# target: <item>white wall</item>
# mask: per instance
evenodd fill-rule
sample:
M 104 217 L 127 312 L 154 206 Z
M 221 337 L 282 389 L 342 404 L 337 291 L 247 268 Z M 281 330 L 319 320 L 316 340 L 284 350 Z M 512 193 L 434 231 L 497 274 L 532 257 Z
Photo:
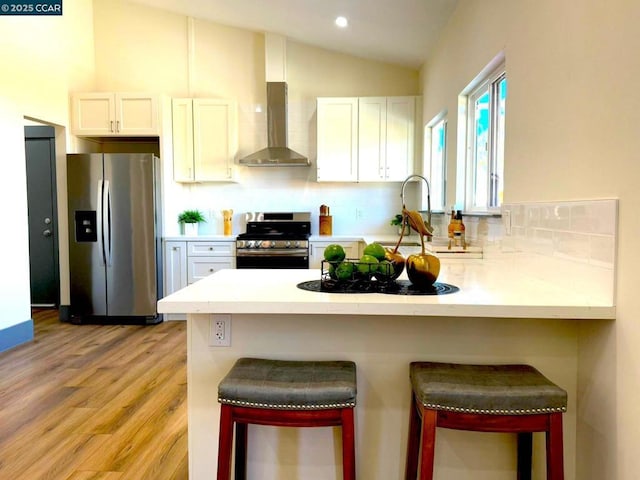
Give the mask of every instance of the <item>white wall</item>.
M 508 82 L 505 182 L 505 202 L 519 202 L 619 198 L 619 230 L 617 284 L 617 318 L 615 322 L 581 322 L 579 393 L 577 479 L 635 479 L 640 468 L 636 447 L 640 438 L 640 409 L 636 398 L 640 387 L 640 350 L 636 347 L 640 341 L 640 297 L 638 293 L 640 255 L 636 247 L 640 221 L 637 211 L 640 199 L 637 182 L 640 177 L 640 138 L 638 134 L 640 94 L 635 85 L 640 74 L 640 58 L 637 54 L 640 37 L 637 22 L 640 17 L 640 3 L 624 0 L 603 3 L 594 1 L 551 0 L 511 2 L 507 0 L 472 0 L 460 3 L 429 63 L 423 69 L 424 120 L 428 120 L 445 108 L 449 111 L 449 161 L 455 157 L 457 95 L 499 51 L 505 51 Z M 449 180 L 455 179 L 455 168 L 451 168 Z
M 0 62 L 3 66 L 3 73 L 0 77 L 0 157 L 2 161 L 2 174 L 0 178 L 0 220 L 3 234 L 0 238 L 0 263 L 4 269 L 0 279 L 0 330 L 30 320 L 29 264 L 24 135 L 24 116 L 63 126 L 68 123 L 68 93 L 71 87 L 85 88 L 93 79 L 92 4 L 90 0 L 65 1 L 63 17 L 0 17 L 2 40 L 0 44 Z M 58 162 L 57 168 L 58 178 L 64 177 L 64 141 L 56 141 Z M 61 244 L 61 263 L 65 262 L 65 245 Z M 58 183 L 58 189 L 66 190 L 66 185 Z
M 318 223 L 316 218 L 320 204 L 330 205 L 336 234 L 371 233 L 394 233 L 389 221 L 400 209 L 400 184 L 320 184 L 315 181 L 315 98 L 321 96 L 412 95 L 419 94 L 419 71 L 356 58 L 288 41 L 287 54 L 289 113 L 289 147 L 310 157 L 314 164 L 309 168 L 260 168 L 238 167 L 237 184 L 182 185 L 173 183 L 171 165 L 164 164 L 165 232 L 169 235 L 178 235 L 177 214 L 185 208 L 199 208 L 205 212 L 209 222 L 200 226 L 201 234 L 223 234 L 221 209 L 234 209 L 234 234 L 242 231 L 242 213 L 250 211 L 281 210 L 311 211 L 314 215 L 313 228 L 317 233 Z M 239 108 L 239 158 L 267 145 L 266 94 L 263 34 L 207 22 L 120 1 L 95 3 L 96 88 L 103 90 L 134 90 L 154 91 L 176 97 L 219 97 L 236 98 Z M 363 210 L 363 216 L 356 220 L 356 209 Z M 263 107 L 262 113 L 255 113 L 257 103 Z

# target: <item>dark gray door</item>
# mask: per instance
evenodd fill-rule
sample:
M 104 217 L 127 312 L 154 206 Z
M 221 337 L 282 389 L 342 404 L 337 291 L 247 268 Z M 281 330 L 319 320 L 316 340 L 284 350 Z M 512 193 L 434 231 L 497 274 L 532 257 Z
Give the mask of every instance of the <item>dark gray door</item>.
M 53 127 L 43 126 L 25 126 L 25 135 L 26 169 L 27 177 L 28 212 L 30 261 L 31 297 L 31 304 L 35 306 L 57 306 L 59 302 L 59 282 L 58 259 L 56 186 L 55 173 L 55 132 Z

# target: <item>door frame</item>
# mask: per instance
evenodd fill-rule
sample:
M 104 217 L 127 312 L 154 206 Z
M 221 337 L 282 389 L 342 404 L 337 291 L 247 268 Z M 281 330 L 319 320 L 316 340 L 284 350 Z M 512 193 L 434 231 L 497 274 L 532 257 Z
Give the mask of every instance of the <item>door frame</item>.
M 60 233 L 58 211 L 58 201 L 56 165 L 56 148 L 55 127 L 47 125 L 24 125 L 25 144 L 30 139 L 49 139 L 52 149 L 50 157 L 50 179 L 52 191 L 51 205 L 52 209 L 52 222 L 54 226 L 53 243 L 53 257 L 54 274 L 56 282 L 55 308 L 61 308 L 61 286 L 59 256 L 59 237 Z M 27 177 L 29 174 L 29 165 L 25 157 L 25 165 Z

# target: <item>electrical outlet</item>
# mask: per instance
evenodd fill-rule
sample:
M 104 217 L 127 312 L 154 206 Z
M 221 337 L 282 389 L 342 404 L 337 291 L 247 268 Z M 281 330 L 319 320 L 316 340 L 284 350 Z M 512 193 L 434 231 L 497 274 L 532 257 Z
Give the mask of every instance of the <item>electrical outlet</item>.
M 211 315 L 210 320 L 209 345 L 212 346 L 231 346 L 231 315 L 221 315 L 217 314 L 215 315 Z
M 361 209 L 357 208 L 356 211 L 356 220 L 361 220 L 363 217 L 363 211 Z

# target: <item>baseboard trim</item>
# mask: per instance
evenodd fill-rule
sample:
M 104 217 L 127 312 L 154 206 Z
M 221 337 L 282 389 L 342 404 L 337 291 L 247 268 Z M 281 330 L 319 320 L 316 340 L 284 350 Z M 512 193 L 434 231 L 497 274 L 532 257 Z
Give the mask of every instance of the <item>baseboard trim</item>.
M 34 337 L 34 329 L 33 320 L 30 319 L 25 321 L 0 330 L 0 352 L 13 348 L 24 343 L 32 341 Z
M 59 308 L 59 320 L 62 322 L 71 322 L 71 306 L 69 305 L 60 305 Z

